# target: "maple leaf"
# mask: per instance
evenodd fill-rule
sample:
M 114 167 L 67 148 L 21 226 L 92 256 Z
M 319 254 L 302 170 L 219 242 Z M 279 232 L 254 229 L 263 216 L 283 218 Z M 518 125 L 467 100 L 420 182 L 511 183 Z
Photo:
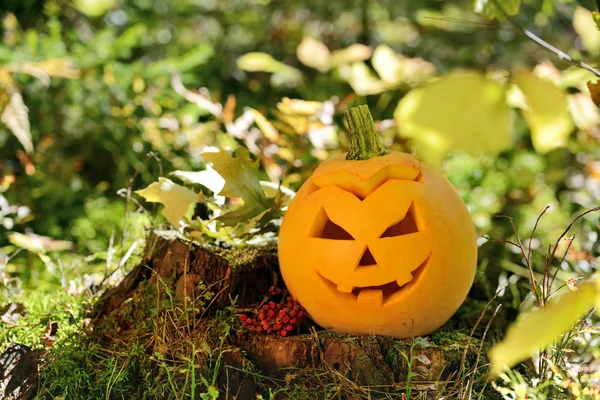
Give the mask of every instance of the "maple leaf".
M 164 205 L 162 213 L 169 222 L 178 229 L 180 225 L 179 222 L 187 212 L 191 205 L 203 200 L 204 196 L 195 192 L 164 177 L 160 177 L 158 182 L 154 182 L 144 189 L 135 192 L 149 202 L 157 202 Z
M 217 218 L 220 221 L 229 226 L 233 226 L 240 222 L 248 220 L 271 208 L 274 204 L 274 200 L 266 196 L 260 184 L 258 166 L 258 161 L 254 162 L 250 159 L 249 151 L 245 148 L 239 148 L 234 156 L 223 150 L 213 153 L 203 153 L 203 157 L 205 161 L 211 163 L 213 169 L 224 179 L 225 184 L 218 194 L 218 195 L 230 198 L 238 198 L 242 200 L 244 204 L 238 208 L 222 215 Z

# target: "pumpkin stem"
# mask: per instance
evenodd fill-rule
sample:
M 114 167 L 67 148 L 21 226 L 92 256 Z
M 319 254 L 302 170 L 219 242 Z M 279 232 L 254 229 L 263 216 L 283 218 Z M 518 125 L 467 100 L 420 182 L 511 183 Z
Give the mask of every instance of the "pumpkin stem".
M 389 154 L 383 145 L 376 130 L 373 120 L 367 105 L 360 106 L 351 108 L 345 112 L 344 119 L 349 130 L 350 146 L 345 160 L 367 160 L 371 158 Z

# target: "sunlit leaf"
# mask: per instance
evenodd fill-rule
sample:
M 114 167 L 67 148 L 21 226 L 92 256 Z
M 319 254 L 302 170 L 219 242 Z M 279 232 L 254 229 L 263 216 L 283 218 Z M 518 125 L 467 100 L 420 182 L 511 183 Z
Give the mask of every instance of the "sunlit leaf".
M 579 5 L 575 10 L 573 17 L 573 27 L 574 29 L 580 37 L 582 42 L 585 47 L 591 54 L 596 55 L 600 54 L 600 31 L 599 31 L 591 11 Z
M 397 55 L 390 47 L 384 44 L 380 44 L 375 50 L 371 61 L 375 70 L 384 81 L 394 84 L 401 81 L 402 71 L 402 64 L 399 57 Z
M 423 81 L 435 72 L 435 67 L 434 65 L 419 58 L 412 59 L 396 54 L 389 46 L 381 44 L 375 50 L 371 61 L 375 70 L 384 81 L 392 85 L 397 85 L 403 83 L 412 84 L 416 84 Z
M 284 82 L 294 82 L 302 79 L 302 73 L 297 69 L 287 65 L 275 59 L 270 55 L 266 53 L 256 52 L 250 52 L 238 58 L 237 63 L 238 67 L 243 70 L 253 72 L 264 72 L 273 73 L 272 81 L 275 85 Z
M 44 253 L 48 251 L 59 251 L 68 250 L 73 247 L 73 243 L 68 241 L 60 240 L 56 240 L 46 236 L 43 236 L 32 233 L 23 234 L 21 233 L 13 232 L 8 235 L 9 242 L 16 246 L 35 253 Z
M 362 61 L 366 60 L 370 58 L 372 54 L 372 49 L 366 45 L 358 44 L 353 44 L 348 47 L 344 49 L 333 51 L 329 59 L 329 63 L 331 68 L 346 64 L 351 64 L 355 62 Z
M 179 228 L 181 219 L 187 212 L 191 205 L 202 199 L 202 196 L 183 186 L 179 185 L 164 177 L 160 177 L 158 182 L 154 182 L 144 189 L 135 192 L 149 202 L 157 202 L 163 204 L 163 208 L 162 213 L 169 222 L 177 228 Z
M 86 15 L 90 17 L 99 17 L 107 13 L 111 9 L 115 6 L 116 2 L 115 0 L 75 0 L 74 3 L 76 8 L 80 11 Z
M 553 149 L 566 146 L 568 137 L 574 128 L 573 122 L 569 113 L 566 92 L 548 80 L 542 79 L 527 71 L 522 71 L 514 75 L 514 81 L 524 93 L 527 103 L 527 108 L 523 111 L 523 115 L 531 130 L 532 142 L 536 152 L 545 153 Z
M 316 101 L 308 101 L 300 99 L 292 99 L 285 97 L 277 104 L 277 108 L 283 113 L 289 115 L 294 114 L 304 116 L 311 116 L 319 112 L 323 107 L 323 103 Z
M 28 114 L 28 108 L 24 103 L 21 95 L 17 90 L 13 88 L 10 93 L 10 99 L 8 103 L 5 107 L 0 118 L 1 122 L 5 124 L 19 141 L 27 152 L 29 153 L 33 152 L 33 147 L 30 129 L 30 124 Z
M 266 138 L 273 142 L 277 143 L 279 140 L 279 133 L 267 119 L 265 116 L 255 109 L 251 109 L 254 114 L 254 121 Z
M 411 90 L 400 102 L 393 115 L 398 123 L 399 132 L 401 136 L 412 138 L 421 157 L 431 163 L 440 163 L 446 151 L 459 150 L 471 153 L 486 153 L 495 154 L 511 146 L 514 141 L 514 136 L 510 118 L 510 111 L 505 102 L 505 88 L 496 81 L 490 80 L 477 71 L 457 71 L 447 75 L 423 88 Z
M 225 185 L 225 180 L 213 169 L 211 165 L 207 165 L 205 170 L 201 171 L 182 171 L 178 170 L 173 172 L 172 174 L 186 183 L 195 184 L 199 184 L 206 187 L 214 193 L 219 193 Z
M 329 60 L 330 56 L 330 52 L 325 44 L 315 39 L 306 36 L 299 45 L 297 49 L 297 57 L 303 64 L 309 67 L 314 68 L 322 72 L 329 70 L 330 66 Z
M 585 130 L 591 129 L 600 125 L 600 113 L 597 106 L 595 105 L 590 96 L 584 93 L 578 93 L 568 96 L 569 109 L 576 126 L 580 129 Z
M 377 78 L 365 63 L 357 62 L 349 66 L 346 66 L 342 69 L 341 74 L 348 82 L 356 94 L 363 96 L 381 93 L 393 86 L 386 82 Z
M 536 352 L 550 345 L 561 335 L 571 330 L 585 312 L 599 301 L 599 295 L 598 284 L 594 282 L 588 282 L 579 287 L 579 290 L 566 292 L 559 298 L 550 302 L 543 310 L 539 309 L 524 315 L 509 327 L 504 340 L 494 346 L 491 350 L 489 356 L 491 364 L 491 373 L 496 374 L 501 373 L 505 367 L 510 367 L 528 358 Z
M 246 221 L 251 218 L 272 207 L 273 203 L 273 199 L 267 197 L 261 187 L 260 183 L 258 167 L 258 161 L 255 162 L 251 161 L 249 153 L 247 149 L 240 147 L 234 156 L 223 150 L 215 153 L 203 153 L 202 156 L 206 162 L 212 163 L 212 167 L 217 171 L 225 181 L 224 188 L 217 194 L 231 198 L 240 198 L 244 204 L 237 209 L 221 215 L 218 219 L 226 225 L 233 226 L 240 222 Z

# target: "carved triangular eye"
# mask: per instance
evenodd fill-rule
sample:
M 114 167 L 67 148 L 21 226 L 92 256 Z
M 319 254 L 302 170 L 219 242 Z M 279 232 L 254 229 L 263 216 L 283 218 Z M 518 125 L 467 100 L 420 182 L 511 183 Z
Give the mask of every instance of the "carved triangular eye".
M 310 236 L 315 237 L 327 239 L 340 240 L 355 240 L 350 233 L 340 226 L 331 221 L 327 215 L 324 209 L 321 209 L 312 227 Z
M 374 257 L 370 251 L 368 247 L 367 247 L 362 256 L 359 262 L 358 266 L 360 267 L 367 266 L 371 266 L 376 264 L 376 261 Z
M 324 228 L 321 236 L 322 238 L 340 240 L 354 240 L 351 234 L 341 227 L 330 220 L 328 220 Z
M 381 238 L 393 237 L 403 235 L 420 232 L 425 230 L 423 226 L 420 226 L 420 219 L 417 213 L 416 207 L 414 201 L 413 201 L 410 206 L 405 218 L 389 227 L 385 231 L 381 236 Z

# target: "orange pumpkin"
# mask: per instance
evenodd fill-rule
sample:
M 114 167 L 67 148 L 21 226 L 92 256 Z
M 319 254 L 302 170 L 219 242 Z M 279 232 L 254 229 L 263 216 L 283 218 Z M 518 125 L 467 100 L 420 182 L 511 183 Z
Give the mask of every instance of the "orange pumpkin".
M 386 151 L 380 142 L 367 106 L 360 106 L 345 113 L 350 132 L 350 152 L 321 163 L 292 201 L 284 217 L 279 236 L 279 258 L 282 275 L 292 296 L 300 302 L 314 321 L 325 328 L 347 333 L 388 335 L 403 338 L 427 334 L 444 324 L 463 302 L 473 282 L 476 266 L 477 250 L 474 226 L 464 202 L 450 183 L 437 172 L 423 165 L 413 155 Z

